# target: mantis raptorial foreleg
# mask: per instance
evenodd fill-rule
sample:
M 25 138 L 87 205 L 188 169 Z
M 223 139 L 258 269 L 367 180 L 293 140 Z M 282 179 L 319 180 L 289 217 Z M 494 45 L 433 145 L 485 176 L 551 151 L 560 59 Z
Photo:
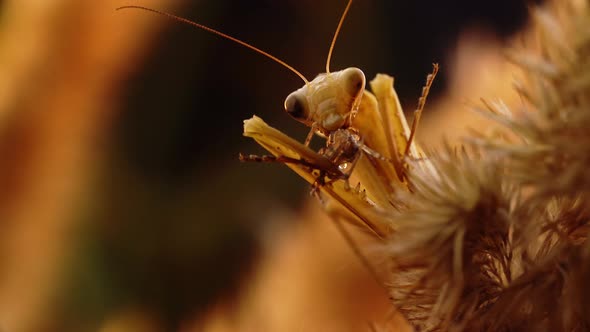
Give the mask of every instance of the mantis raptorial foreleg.
M 415 137 L 416 132 L 423 110 L 432 85 L 435 78 L 437 74 L 439 69 L 439 65 L 435 63 L 433 66 L 433 71 L 427 76 L 425 85 L 423 87 L 421 96 L 418 101 L 418 106 L 414 113 L 414 117 L 412 123 L 410 134 L 406 148 L 404 153 L 404 157 L 408 157 L 410 152 L 413 141 Z

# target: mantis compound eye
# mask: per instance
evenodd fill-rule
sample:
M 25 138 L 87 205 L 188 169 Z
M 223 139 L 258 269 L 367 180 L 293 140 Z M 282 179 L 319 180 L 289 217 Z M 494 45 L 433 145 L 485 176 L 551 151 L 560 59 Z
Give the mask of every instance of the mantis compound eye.
M 345 90 L 351 96 L 356 96 L 365 89 L 365 75 L 360 69 L 356 68 L 347 68 L 342 73 L 342 78 Z
M 285 103 L 285 109 L 287 113 L 291 116 L 296 119 L 303 120 L 307 118 L 306 103 L 305 99 L 297 92 L 293 92 L 286 98 Z

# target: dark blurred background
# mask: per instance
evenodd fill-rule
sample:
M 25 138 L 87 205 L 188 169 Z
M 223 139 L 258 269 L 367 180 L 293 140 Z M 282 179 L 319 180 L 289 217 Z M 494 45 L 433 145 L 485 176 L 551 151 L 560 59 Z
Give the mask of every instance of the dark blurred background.
M 289 118 L 283 109 L 284 98 L 303 84 L 300 79 L 278 64 L 234 43 L 195 28 L 138 10 L 127 10 L 114 13 L 118 20 L 143 20 L 161 26 L 146 37 L 146 47 L 119 78 L 117 96 L 122 108 L 109 116 L 100 138 L 104 149 L 93 165 L 91 185 L 87 187 L 89 198 L 76 212 L 75 240 L 60 287 L 63 306 L 59 322 L 52 322 L 52 328 L 64 330 L 92 330 L 119 308 L 138 307 L 150 313 L 164 330 L 178 330 L 187 319 L 207 309 L 216 298 L 234 296 L 255 265 L 263 233 L 276 211 L 298 211 L 306 198 L 310 187 L 284 166 L 265 164 L 240 164 L 237 159 L 238 152 L 259 154 L 264 153 L 252 140 L 242 137 L 242 121 L 256 114 L 273 126 L 302 141 L 308 129 Z M 413 110 L 432 63 L 439 62 L 442 68 L 431 96 L 432 100 L 444 91 L 448 77 L 447 66 L 452 59 L 458 37 L 463 30 L 476 28 L 490 31 L 504 41 L 526 23 L 527 2 L 511 0 L 487 1 L 400 1 L 356 0 L 341 30 L 330 68 L 337 70 L 352 66 L 361 68 L 369 80 L 379 72 L 395 76 L 395 87 L 406 110 Z M 345 0 L 304 1 L 233 0 L 209 1 L 184 2 L 169 11 L 225 32 L 267 51 L 291 64 L 310 79 L 324 70 L 327 51 L 338 20 L 346 4 Z M 151 6 L 150 1 L 110 1 L 114 6 L 132 4 Z

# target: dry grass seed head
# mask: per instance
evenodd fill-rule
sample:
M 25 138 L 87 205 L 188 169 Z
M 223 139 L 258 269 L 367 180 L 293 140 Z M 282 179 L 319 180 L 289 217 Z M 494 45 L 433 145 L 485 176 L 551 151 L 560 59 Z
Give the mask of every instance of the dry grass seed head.
M 510 131 L 518 136 L 520 140 L 476 139 L 479 144 L 486 147 L 489 152 L 499 155 L 510 161 L 510 175 L 521 184 L 535 186 L 537 195 L 545 197 L 560 193 L 583 190 L 590 185 L 590 171 L 587 166 L 590 162 L 590 137 L 587 132 L 590 125 L 590 64 L 590 12 L 587 6 L 576 7 L 572 2 L 562 1 L 554 4 L 552 10 L 544 9 L 534 9 L 532 14 L 536 29 L 536 45 L 527 45 L 527 50 L 509 53 L 509 58 L 523 69 L 526 77 L 517 87 L 525 102 L 520 112 L 507 112 L 501 104 L 488 103 L 489 116 L 506 126 Z
M 513 190 L 505 185 L 503 179 L 503 166 L 501 162 L 481 159 L 477 151 L 469 153 L 464 150 L 455 152 L 448 148 L 430 158 L 434 169 L 426 170 L 415 167 L 410 177 L 413 193 L 401 193 L 400 199 L 407 202 L 407 208 L 395 216 L 396 232 L 389 241 L 386 250 L 393 262 L 394 268 L 391 281 L 392 295 L 395 301 L 413 323 L 422 328 L 448 327 L 460 325 L 468 321 L 475 311 L 492 301 L 499 289 L 510 280 L 510 227 L 511 201 L 514 196 Z M 424 319 L 425 315 L 431 315 L 429 320 Z

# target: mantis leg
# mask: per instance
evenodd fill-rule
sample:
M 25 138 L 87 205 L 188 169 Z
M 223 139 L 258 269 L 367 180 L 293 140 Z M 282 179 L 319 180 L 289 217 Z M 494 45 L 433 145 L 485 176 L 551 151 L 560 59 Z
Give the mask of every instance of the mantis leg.
M 412 122 L 410 134 L 407 145 L 404 153 L 404 157 L 408 157 L 415 135 L 427 98 L 434 80 L 437 74 L 439 69 L 439 64 L 433 64 L 433 69 L 432 73 L 427 76 L 426 83 L 422 90 L 422 94 L 418 101 L 418 105 Z
M 239 160 L 242 162 L 273 162 L 287 164 L 296 164 L 312 168 L 317 168 L 310 163 L 302 159 L 298 159 L 285 156 L 263 155 L 262 156 L 256 155 L 245 155 L 241 153 L 239 155 Z
M 316 128 L 315 123 L 311 128 L 305 140 L 304 144 L 307 148 L 311 142 L 312 139 L 316 131 Z

